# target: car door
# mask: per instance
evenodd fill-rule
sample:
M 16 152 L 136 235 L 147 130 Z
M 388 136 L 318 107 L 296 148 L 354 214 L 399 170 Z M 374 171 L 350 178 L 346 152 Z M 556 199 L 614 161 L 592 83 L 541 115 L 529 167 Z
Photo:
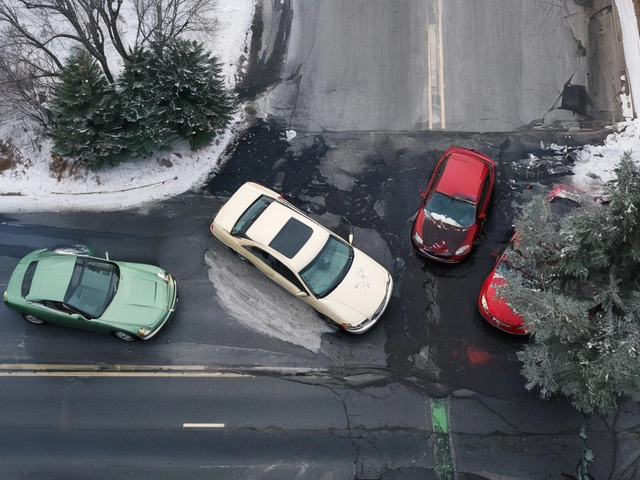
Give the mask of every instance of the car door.
M 480 197 L 478 201 L 476 213 L 477 217 L 476 222 L 477 220 L 478 225 L 474 240 L 479 238 L 482 231 L 487 209 L 491 191 L 491 177 L 490 172 L 487 172 L 481 191 Z
M 247 251 L 260 261 L 255 264 L 263 273 L 294 295 L 298 294 L 302 292 L 306 293 L 306 290 L 297 276 L 283 263 L 268 252 L 257 246 L 247 247 Z
M 57 302 L 46 300 L 32 303 L 34 309 L 31 313 L 35 316 L 49 323 L 68 327 L 89 330 L 94 330 L 96 329 L 92 322 L 81 315 L 61 302 Z

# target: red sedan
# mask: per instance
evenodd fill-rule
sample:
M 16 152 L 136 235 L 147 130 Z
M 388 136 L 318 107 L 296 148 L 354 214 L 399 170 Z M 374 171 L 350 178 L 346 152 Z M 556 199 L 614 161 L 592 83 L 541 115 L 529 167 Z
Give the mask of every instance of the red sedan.
M 413 224 L 411 238 L 412 244 L 418 253 L 428 258 L 442 262 L 453 263 L 463 260 L 470 252 L 473 244 L 480 236 L 495 179 L 495 164 L 492 159 L 474 150 L 452 147 L 446 151 L 436 166 L 425 192 L 421 192 L 422 202 Z

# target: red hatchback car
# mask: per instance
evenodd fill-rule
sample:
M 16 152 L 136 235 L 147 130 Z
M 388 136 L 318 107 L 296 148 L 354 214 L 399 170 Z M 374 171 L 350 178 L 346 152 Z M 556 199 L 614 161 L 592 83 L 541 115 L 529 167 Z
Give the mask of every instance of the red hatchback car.
M 411 238 L 412 244 L 418 253 L 428 258 L 442 262 L 453 263 L 463 260 L 470 252 L 473 244 L 480 236 L 495 179 L 495 164 L 492 159 L 474 150 L 452 147 L 446 151 L 436 166 L 425 192 L 421 192 L 422 202 L 413 224 Z
M 511 334 L 522 335 L 527 334 L 527 326 L 525 325 L 522 317 L 514 312 L 504 299 L 496 294 L 496 287 L 501 286 L 506 284 L 510 269 L 509 265 L 505 259 L 506 253 L 517 248 L 519 234 L 517 231 L 513 236 L 508 246 L 498 259 L 492 272 L 488 275 L 483 284 L 478 297 L 478 308 L 482 316 L 490 323 L 500 329 Z
M 489 323 L 506 332 L 518 335 L 526 335 L 528 327 L 524 323 L 523 318 L 512 310 L 502 297 L 496 295 L 496 287 L 506 284 L 509 278 L 511 268 L 505 257 L 510 250 L 518 253 L 519 234 L 517 231 L 512 237 L 510 243 L 498 259 L 493 270 L 484 281 L 478 297 L 478 308 L 481 314 Z M 562 184 L 553 189 L 545 198 L 550 205 L 553 216 L 563 216 L 580 207 L 584 199 L 583 193 L 574 187 Z M 526 272 L 522 273 L 527 277 Z

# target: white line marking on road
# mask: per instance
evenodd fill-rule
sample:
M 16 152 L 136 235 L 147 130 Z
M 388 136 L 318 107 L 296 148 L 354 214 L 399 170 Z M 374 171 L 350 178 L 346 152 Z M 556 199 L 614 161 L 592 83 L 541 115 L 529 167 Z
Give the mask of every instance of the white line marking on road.
M 432 34 L 432 29 L 429 20 L 429 8 L 427 8 L 426 16 L 427 28 L 427 40 L 428 44 L 427 53 L 427 85 L 428 107 L 428 129 L 432 131 L 433 125 L 433 117 L 432 78 L 432 60 L 431 56 Z
M 443 32 L 442 21 L 443 9 L 442 0 L 439 0 L 438 3 L 439 17 L 438 21 L 439 27 L 439 75 L 440 97 L 441 110 L 440 114 L 441 118 L 441 128 L 443 131 L 446 127 L 445 109 L 444 84 L 444 62 L 443 55 L 444 57 L 443 46 Z
M 224 428 L 226 424 L 222 423 L 183 423 L 183 428 Z

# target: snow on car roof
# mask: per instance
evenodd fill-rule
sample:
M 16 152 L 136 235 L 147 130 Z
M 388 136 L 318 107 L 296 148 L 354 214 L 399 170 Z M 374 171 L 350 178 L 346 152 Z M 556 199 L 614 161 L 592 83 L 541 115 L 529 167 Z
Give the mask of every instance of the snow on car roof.
M 453 152 L 447 161 L 447 165 L 439 182 L 436 190 L 450 196 L 467 200 L 477 202 L 485 175 L 488 168 L 487 164 L 476 158 Z

